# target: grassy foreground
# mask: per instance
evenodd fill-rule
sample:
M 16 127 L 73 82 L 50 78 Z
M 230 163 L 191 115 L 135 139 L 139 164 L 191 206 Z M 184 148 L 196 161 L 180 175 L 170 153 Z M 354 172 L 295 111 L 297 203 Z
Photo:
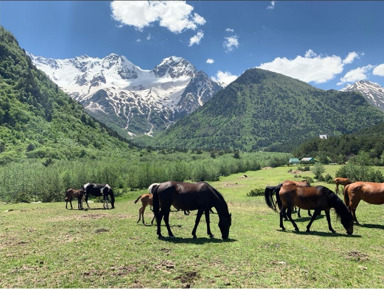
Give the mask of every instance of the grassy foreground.
M 9 204 L 0 205 L 0 287 L 186 287 L 363 287 L 381 287 L 384 283 L 384 248 L 383 244 L 384 218 L 382 207 L 360 203 L 356 214 L 362 225 L 355 228 L 353 236 L 347 236 L 341 224 L 332 212 L 332 224 L 337 233 L 329 233 L 324 215 L 313 223 L 311 233 L 305 233 L 305 227 L 309 220 L 306 216 L 296 222 L 302 232 L 296 233 L 290 223 L 286 223 L 287 232 L 280 231 L 278 214 L 267 207 L 262 197 L 246 197 L 247 193 L 252 189 L 273 185 L 285 179 L 292 179 L 293 175 L 285 167 L 251 172 L 229 176 L 211 184 L 223 194 L 229 206 L 233 221 L 228 241 L 221 241 L 217 214 L 211 217 L 211 228 L 216 237 L 212 239 L 207 238 L 204 216 L 197 231 L 198 239 L 191 239 L 191 232 L 194 224 L 195 212 L 186 217 L 182 212 L 171 213 L 170 222 L 176 238 L 157 239 L 155 226 L 136 224 L 140 205 L 132 203 L 143 191 L 130 192 L 116 202 L 116 210 L 102 210 L 102 203 L 91 204 L 92 209 L 87 211 L 65 210 L 65 203 Z M 334 174 L 338 167 L 326 166 L 326 173 Z M 145 214 L 147 225 L 152 216 L 148 208 Z M 326 185 L 333 190 L 334 185 Z M 308 172 L 302 174 L 312 175 Z

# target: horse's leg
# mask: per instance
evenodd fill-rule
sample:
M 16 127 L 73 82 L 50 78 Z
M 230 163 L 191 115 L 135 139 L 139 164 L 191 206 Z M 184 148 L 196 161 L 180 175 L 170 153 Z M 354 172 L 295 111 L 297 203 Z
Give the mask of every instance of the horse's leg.
M 163 213 L 163 209 L 162 209 L 156 214 L 155 218 L 156 216 L 157 226 L 157 233 L 159 238 L 162 238 L 163 237 L 161 233 L 161 222 L 164 214 Z
M 298 208 L 297 215 L 300 219 L 301 217 L 300 210 L 302 209 Z
M 168 232 L 169 237 L 174 237 L 174 236 L 171 230 L 169 223 L 170 207 L 169 208 L 169 209 L 164 212 L 164 219 Z
M 139 223 L 141 219 L 142 206 L 141 208 L 140 206 L 139 211 L 139 217 L 137 221 L 137 223 Z
M 72 203 L 72 199 L 71 198 L 69 202 L 70 202 L 71 209 L 73 209 Z
M 211 231 L 210 228 L 210 210 L 206 210 L 205 213 L 206 222 L 207 226 L 207 233 L 210 237 L 211 238 L 215 237 L 214 236 Z
M 141 211 L 142 217 L 142 222 L 145 226 L 144 215 L 144 214 L 146 206 L 143 206 L 142 209 L 142 213 Z
M 331 225 L 331 221 L 329 209 L 327 210 L 325 210 L 325 212 L 328 224 L 329 229 L 332 233 L 336 233 L 334 229 L 333 229 Z
M 336 187 L 335 190 L 336 194 L 339 194 L 339 184 L 336 183 Z
M 361 199 L 359 199 L 356 197 L 354 198 L 350 198 L 349 203 L 347 206 L 352 215 L 353 218 L 356 224 L 360 224 L 359 223 L 356 216 L 356 209 Z
M 88 209 L 90 209 L 90 207 L 88 203 L 88 195 L 85 196 L 85 201 L 87 205 Z
M 285 210 L 287 209 L 283 208 L 280 210 L 280 226 L 283 231 L 284 231 L 286 230 L 283 224 L 283 218 L 286 217 Z
M 154 215 L 151 222 L 151 224 L 152 226 L 155 218 L 155 215 Z
M 192 232 L 193 238 L 197 238 L 196 233 L 197 228 L 200 221 L 202 215 L 204 211 L 201 209 L 199 209 L 197 213 L 196 219 L 195 221 L 195 225 Z
M 287 215 L 288 217 L 295 229 L 295 231 L 299 231 L 299 230 L 296 224 L 292 218 L 291 213 L 292 215 L 292 208 L 289 207 L 287 210 Z
M 309 209 L 308 211 L 308 216 L 312 216 L 311 212 L 310 211 Z
M 312 216 L 311 220 L 310 221 L 307 226 L 307 232 L 310 232 L 310 228 L 313 222 L 320 213 L 321 211 L 321 209 L 316 208 L 313 215 Z

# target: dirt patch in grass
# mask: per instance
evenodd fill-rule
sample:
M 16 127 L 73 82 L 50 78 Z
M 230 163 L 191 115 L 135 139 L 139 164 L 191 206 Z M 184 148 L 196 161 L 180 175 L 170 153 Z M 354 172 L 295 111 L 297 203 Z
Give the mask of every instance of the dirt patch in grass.
M 187 271 L 189 272 L 184 272 L 180 275 L 174 278 L 174 280 L 180 280 L 183 285 L 182 288 L 190 288 L 193 284 L 195 280 L 199 277 L 198 272 L 194 271 Z
M 370 257 L 366 254 L 356 251 L 352 251 L 347 253 L 346 259 L 354 261 L 367 261 L 369 258 Z

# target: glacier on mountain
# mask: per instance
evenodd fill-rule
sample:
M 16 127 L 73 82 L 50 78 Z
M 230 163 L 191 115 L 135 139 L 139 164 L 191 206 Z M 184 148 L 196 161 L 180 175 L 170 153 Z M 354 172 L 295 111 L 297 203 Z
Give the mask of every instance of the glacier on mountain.
M 69 59 L 52 59 L 28 54 L 37 68 L 43 71 L 64 91 L 70 96 L 82 104 L 87 111 L 98 120 L 117 130 L 122 135 L 127 134 L 131 136 L 147 134 L 151 136 L 165 129 L 173 122 L 185 116 L 201 106 L 212 97 L 214 93 L 222 89 L 219 85 L 203 72 L 197 70 L 193 65 L 183 58 L 173 56 L 163 59 L 160 64 L 150 70 L 145 70 L 134 64 L 125 57 L 113 53 L 101 59 L 84 55 Z

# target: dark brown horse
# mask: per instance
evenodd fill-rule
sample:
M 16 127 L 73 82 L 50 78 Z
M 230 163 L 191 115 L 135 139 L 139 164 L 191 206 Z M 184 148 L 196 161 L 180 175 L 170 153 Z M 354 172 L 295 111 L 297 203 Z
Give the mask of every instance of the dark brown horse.
M 338 177 L 334 179 L 334 181 L 336 185 L 336 194 L 340 193 L 339 192 L 339 185 L 343 185 L 344 187 L 349 184 L 351 184 L 351 182 L 348 178 L 344 178 Z
M 360 201 L 363 200 L 370 204 L 384 204 L 384 183 L 364 182 L 356 182 L 345 186 L 344 191 L 344 199 L 345 203 L 352 215 L 355 222 L 359 224 L 357 220 L 355 211 Z
M 300 231 L 291 216 L 291 214 L 294 206 L 309 210 L 314 209 L 315 211 L 310 221 L 307 226 L 307 231 L 308 233 L 313 222 L 323 209 L 324 210 L 327 218 L 329 230 L 334 233 L 335 232 L 331 225 L 330 214 L 330 209 L 334 208 L 337 215 L 341 217 L 341 222 L 349 235 L 353 233 L 353 219 L 351 214 L 340 198 L 333 192 L 327 188 L 322 186 L 310 187 L 302 187 L 294 185 L 290 185 L 286 186 L 282 186 L 276 199 L 280 209 L 280 226 L 284 231 L 283 218 L 285 211 L 289 219 L 292 223 L 296 231 Z M 270 195 L 265 195 L 266 202 L 269 207 L 274 209 Z
M 198 210 L 194 228 L 192 232 L 193 238 L 196 238 L 196 231 L 201 218 L 202 214 L 205 213 L 207 228 L 207 234 L 213 239 L 213 235 L 210 229 L 210 220 L 209 216 L 211 207 L 215 207 L 219 218 L 219 226 L 223 239 L 228 239 L 229 231 L 231 224 L 231 214 L 229 214 L 228 207 L 223 197 L 220 193 L 207 183 L 203 182 L 193 183 L 185 183 L 169 181 L 153 187 L 153 207 L 157 222 L 157 233 L 160 239 L 161 237 L 161 222 L 163 217 L 170 237 L 174 237 L 169 225 L 169 220 L 170 208 L 172 204 L 177 210 Z
M 82 202 L 85 198 L 85 195 L 83 190 L 79 190 L 71 188 L 66 191 L 66 195 L 65 199 L 66 203 L 66 210 L 69 201 L 71 209 L 73 209 L 72 202 L 73 199 L 77 199 L 78 201 L 78 209 L 81 210 L 83 209 L 83 205 Z

